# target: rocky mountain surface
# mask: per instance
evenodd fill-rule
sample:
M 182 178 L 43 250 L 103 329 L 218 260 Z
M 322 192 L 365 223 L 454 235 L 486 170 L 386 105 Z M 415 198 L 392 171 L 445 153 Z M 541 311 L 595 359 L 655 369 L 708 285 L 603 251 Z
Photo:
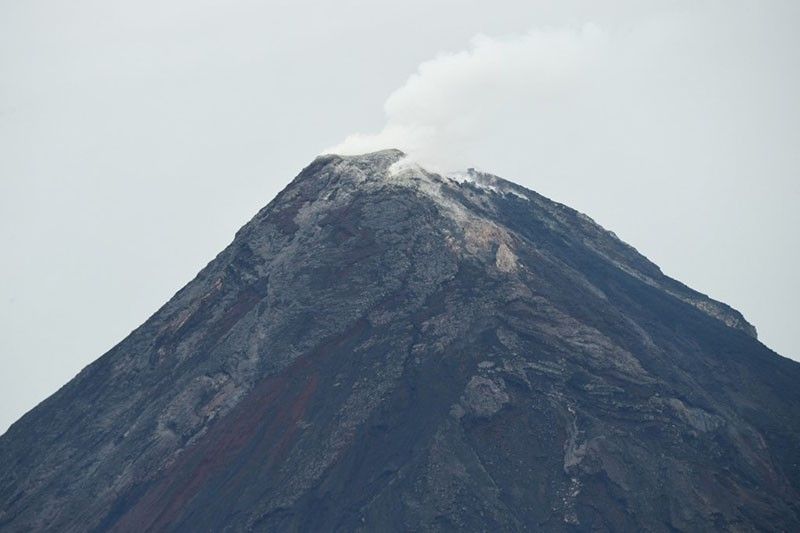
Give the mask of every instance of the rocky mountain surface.
M 736 311 L 664 275 L 657 266 L 584 215 L 502 179 L 474 171 L 445 177 L 425 171 L 394 149 L 361 156 L 320 156 L 235 235 L 233 242 L 142 326 L 0 436 L 0 531 L 665 531 L 799 531 L 800 521 L 800 365 L 777 355 L 757 341 L 755 329 Z

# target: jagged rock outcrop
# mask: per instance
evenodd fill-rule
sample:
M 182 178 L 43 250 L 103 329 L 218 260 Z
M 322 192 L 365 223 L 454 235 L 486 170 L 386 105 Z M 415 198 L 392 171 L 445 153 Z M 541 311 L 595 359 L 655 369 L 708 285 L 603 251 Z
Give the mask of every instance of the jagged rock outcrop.
M 448 177 L 426 172 L 394 149 L 356 157 L 320 156 L 237 234 L 233 242 L 147 322 L 0 436 L 0 531 L 189 531 L 598 530 L 603 531 L 800 530 L 800 365 L 764 348 L 740 313 L 665 276 L 658 267 L 584 215 L 500 178 L 473 171 Z

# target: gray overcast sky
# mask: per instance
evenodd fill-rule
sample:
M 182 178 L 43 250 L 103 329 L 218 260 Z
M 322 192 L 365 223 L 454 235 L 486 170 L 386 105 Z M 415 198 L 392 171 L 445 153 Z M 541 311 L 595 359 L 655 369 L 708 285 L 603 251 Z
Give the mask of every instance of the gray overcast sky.
M 397 144 L 425 163 L 442 168 L 474 166 L 513 180 L 585 212 L 659 264 L 666 273 L 742 311 L 758 327 L 761 340 L 784 356 L 800 358 L 800 338 L 796 333 L 800 262 L 800 98 L 800 2 L 682 1 L 376 1 L 0 0 L 0 387 L 0 432 L 138 326 L 229 242 L 240 227 L 318 153 L 333 146 L 346 149 Z

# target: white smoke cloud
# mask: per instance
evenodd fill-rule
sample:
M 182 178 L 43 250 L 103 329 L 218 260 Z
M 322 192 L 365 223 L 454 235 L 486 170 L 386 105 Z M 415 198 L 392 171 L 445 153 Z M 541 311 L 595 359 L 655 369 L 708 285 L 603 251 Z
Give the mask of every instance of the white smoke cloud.
M 356 133 L 348 136 L 343 142 L 326 150 L 327 153 L 356 154 L 388 148 L 399 148 L 421 163 L 441 171 L 463 166 L 471 144 L 478 141 L 494 125 L 505 123 L 522 114 L 535 120 L 536 114 L 580 87 L 587 71 L 603 52 L 607 39 L 605 32 L 595 25 L 588 24 L 576 29 L 533 30 L 523 35 L 506 38 L 493 38 L 479 34 L 472 39 L 469 49 L 453 53 L 442 53 L 432 60 L 423 62 L 401 87 L 390 94 L 384 105 L 386 124 L 378 133 Z

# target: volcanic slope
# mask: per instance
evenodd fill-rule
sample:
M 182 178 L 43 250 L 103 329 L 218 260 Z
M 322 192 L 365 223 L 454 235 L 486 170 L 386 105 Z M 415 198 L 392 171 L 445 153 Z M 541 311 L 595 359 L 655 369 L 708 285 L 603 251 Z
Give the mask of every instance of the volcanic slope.
M 658 267 L 586 216 L 498 177 L 473 171 L 445 177 L 425 170 L 394 149 L 362 156 L 320 156 L 234 236 L 233 242 L 144 324 L 0 436 L 0 531 L 15 531 L 580 531 L 800 531 L 800 364 L 779 356 L 757 341 L 755 330 L 738 312 L 664 275 Z

